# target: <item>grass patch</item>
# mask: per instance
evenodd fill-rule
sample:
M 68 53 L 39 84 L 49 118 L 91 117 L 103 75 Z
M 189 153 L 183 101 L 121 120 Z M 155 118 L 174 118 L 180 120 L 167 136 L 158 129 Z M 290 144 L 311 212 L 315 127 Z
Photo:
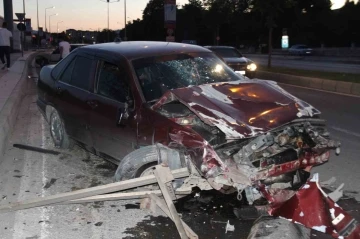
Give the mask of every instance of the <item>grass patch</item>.
M 341 81 L 349 82 L 360 83 L 360 74 L 347 73 L 329 72 L 318 71 L 310 70 L 295 69 L 291 68 L 277 67 L 272 67 L 269 69 L 265 66 L 259 66 L 259 70 L 261 71 L 265 71 L 277 73 L 287 74 L 301 76 L 318 78 L 330 80 Z

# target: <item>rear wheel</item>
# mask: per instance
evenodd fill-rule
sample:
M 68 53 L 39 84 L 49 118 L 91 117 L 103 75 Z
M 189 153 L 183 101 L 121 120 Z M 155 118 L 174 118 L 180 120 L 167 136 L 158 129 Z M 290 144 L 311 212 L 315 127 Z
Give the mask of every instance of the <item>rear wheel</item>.
M 64 149 L 71 149 L 73 146 L 73 142 L 68 136 L 65 129 L 63 120 L 57 111 L 58 110 L 52 109 L 51 113 L 50 114 L 50 133 L 54 143 L 55 147 L 61 148 Z

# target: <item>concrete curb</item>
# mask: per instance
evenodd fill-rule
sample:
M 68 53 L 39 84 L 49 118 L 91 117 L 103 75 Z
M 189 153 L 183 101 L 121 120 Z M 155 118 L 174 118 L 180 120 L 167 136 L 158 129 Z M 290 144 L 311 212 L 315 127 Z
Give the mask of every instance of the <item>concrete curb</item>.
M 360 84 L 358 83 L 346 82 L 338 81 L 307 77 L 293 75 L 277 73 L 270 72 L 264 71 L 258 71 L 256 77 L 260 79 L 270 80 L 282 83 L 288 84 L 305 87 L 339 93 L 347 94 L 351 95 L 360 96 Z
M 11 81 L 16 82 L 17 80 L 16 86 L 11 90 L 13 91 L 8 92 L 9 96 L 6 100 L 6 102 L 2 108 L 0 108 L 0 164 L 2 161 L 4 152 L 5 152 L 7 142 L 13 130 L 17 117 L 21 102 L 27 93 L 28 86 L 32 82 L 27 79 L 28 67 L 28 63 L 34 59 L 36 52 L 32 52 L 27 55 L 18 59 L 14 64 L 13 67 L 17 64 L 16 67 L 21 67 L 23 64 L 23 70 L 14 73 L 15 79 L 11 79 Z M 5 75 L 2 77 L 11 77 Z

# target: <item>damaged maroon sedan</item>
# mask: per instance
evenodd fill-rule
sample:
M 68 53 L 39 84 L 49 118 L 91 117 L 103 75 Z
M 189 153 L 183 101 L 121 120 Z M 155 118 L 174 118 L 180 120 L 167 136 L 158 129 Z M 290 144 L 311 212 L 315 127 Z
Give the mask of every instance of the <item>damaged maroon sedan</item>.
M 303 187 L 308 179 L 311 167 L 328 162 L 331 149 L 340 150 L 340 144 L 330 139 L 324 120 L 319 117 L 320 112 L 312 106 L 288 93 L 274 82 L 259 80 L 249 80 L 237 74 L 208 49 L 193 45 L 161 42 L 122 42 L 87 46 L 77 49 L 55 66 L 45 66 L 41 71 L 38 83 L 39 90 L 38 105 L 50 125 L 50 133 L 57 147 L 67 148 L 76 142 L 92 152 L 105 158 L 119 165 L 115 175 L 117 181 L 141 176 L 151 173 L 154 165 L 165 162 L 172 169 L 187 167 L 193 176 L 176 182 L 176 189 L 198 186 L 202 189 L 215 189 L 225 193 L 238 192 L 238 197 L 245 195 L 249 204 L 263 196 L 271 203 L 278 203 L 271 195 L 271 186 L 287 183 L 293 188 Z

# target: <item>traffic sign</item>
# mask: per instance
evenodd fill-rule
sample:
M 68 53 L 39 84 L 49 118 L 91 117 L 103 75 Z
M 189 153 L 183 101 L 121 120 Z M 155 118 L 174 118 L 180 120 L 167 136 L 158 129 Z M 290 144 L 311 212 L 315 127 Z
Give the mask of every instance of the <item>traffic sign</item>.
M 289 37 L 287 36 L 282 36 L 281 45 L 282 45 L 282 49 L 287 49 L 289 46 Z
M 24 21 L 25 15 L 25 13 L 15 13 L 15 14 L 17 17 L 19 21 Z
M 26 27 L 24 23 L 18 23 L 17 25 L 17 29 L 20 31 L 24 32 L 26 29 Z
M 175 37 L 173 36 L 167 36 L 166 38 L 166 42 L 175 42 Z
M 174 30 L 170 28 L 167 29 L 168 36 L 172 36 L 172 35 L 174 32 Z

